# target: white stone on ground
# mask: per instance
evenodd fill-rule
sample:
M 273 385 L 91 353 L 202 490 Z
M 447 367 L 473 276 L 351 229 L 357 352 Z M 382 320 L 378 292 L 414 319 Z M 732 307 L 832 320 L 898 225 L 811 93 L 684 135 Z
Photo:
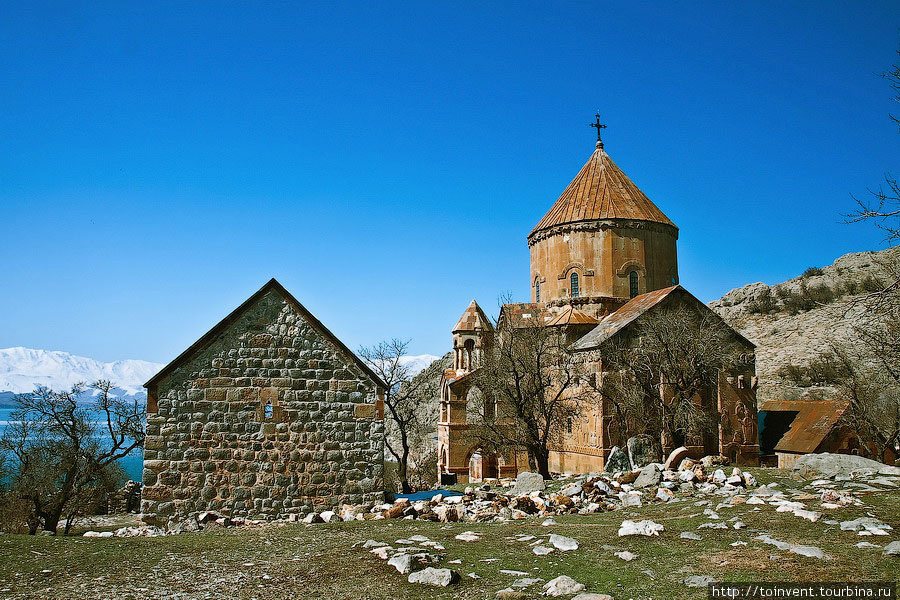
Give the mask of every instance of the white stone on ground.
M 535 546 L 532 550 L 535 555 L 542 556 L 552 553 L 555 549 L 542 546 Z
M 631 535 L 658 536 L 660 531 L 664 530 L 663 525 L 656 523 L 651 520 L 644 520 L 637 522 L 629 520 L 624 520 L 618 531 L 618 536 L 621 537 Z
M 441 569 L 430 567 L 424 569 L 410 574 L 408 578 L 408 583 L 416 583 L 441 587 L 446 587 L 453 583 L 459 582 L 459 574 L 449 569 Z
M 585 589 L 584 585 L 567 576 L 563 575 L 556 578 L 546 583 L 543 587 L 545 595 L 554 597 L 561 596 L 566 596 L 575 594 Z
M 683 582 L 686 586 L 694 588 L 700 588 L 707 587 L 709 583 L 714 583 L 715 579 L 711 577 L 707 576 L 691 575 L 684 578 Z
M 627 562 L 629 562 L 637 558 L 638 556 L 628 551 L 622 551 L 620 552 L 614 552 L 615 556 Z
M 577 540 L 564 536 L 553 534 L 551 534 L 549 540 L 550 543 L 556 548 L 562 551 L 566 551 L 577 550 L 579 546 Z
M 408 574 L 411 570 L 411 556 L 408 554 L 401 554 L 394 555 L 388 562 L 388 565 L 393 566 L 397 569 L 400 574 Z
M 467 531 L 462 533 L 455 536 L 455 539 L 467 542 L 473 542 L 481 540 L 480 534 L 472 531 Z
M 691 532 L 683 532 L 680 534 L 680 538 L 684 539 L 697 540 L 702 540 L 701 536 L 695 533 Z
M 900 541 L 894 541 L 887 545 L 884 549 L 884 555 L 896 556 L 900 555 Z
M 608 594 L 590 593 L 580 593 L 573 597 L 572 600 L 614 600 L 614 598 Z

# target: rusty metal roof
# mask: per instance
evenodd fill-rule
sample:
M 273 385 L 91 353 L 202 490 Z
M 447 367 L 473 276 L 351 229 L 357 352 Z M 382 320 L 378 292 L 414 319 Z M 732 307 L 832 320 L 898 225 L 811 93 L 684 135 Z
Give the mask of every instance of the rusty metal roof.
M 676 285 L 637 296 L 620 308 L 607 316 L 592 330 L 579 340 L 575 345 L 575 350 L 585 350 L 595 348 L 601 345 L 639 317 L 658 304 L 675 291 L 679 289 L 683 290 L 680 285 Z
M 775 451 L 799 453 L 810 453 L 815 451 L 831 432 L 849 404 L 848 400 L 843 398 L 821 399 L 779 400 L 770 400 L 763 403 L 758 409 L 768 412 L 788 411 L 797 413 L 789 429 L 775 447 Z
M 493 329 L 490 321 L 475 300 L 472 300 L 468 307 L 452 330 L 452 332 L 485 330 L 488 331 Z
M 712 310 L 680 285 L 676 285 L 636 296 L 620 308 L 603 318 L 597 326 L 576 342 L 574 346 L 574 350 L 590 350 L 598 347 L 614 336 L 641 316 L 676 294 L 722 323 L 732 331 L 738 342 L 750 348 L 756 346 L 739 332 L 726 323 Z
M 586 325 L 595 325 L 599 323 L 598 319 L 586 314 L 570 305 L 569 305 L 548 321 L 546 325 L 551 326 Z
M 533 229 L 529 237 L 540 231 L 560 224 L 581 221 L 609 219 L 624 219 L 641 220 L 662 223 L 676 227 L 674 223 L 631 181 L 602 148 L 597 148 L 586 163 L 551 208 Z
M 503 323 L 502 327 L 524 328 L 528 327 L 543 326 L 547 325 L 553 317 L 555 313 L 550 310 L 546 305 L 539 303 L 508 303 L 501 307 L 500 321 Z

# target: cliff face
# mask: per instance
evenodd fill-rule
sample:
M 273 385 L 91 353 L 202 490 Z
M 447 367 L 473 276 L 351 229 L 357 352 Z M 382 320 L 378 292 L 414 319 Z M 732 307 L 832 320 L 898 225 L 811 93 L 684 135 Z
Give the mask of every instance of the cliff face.
M 851 253 L 838 258 L 833 264 L 820 269 L 812 268 L 802 275 L 775 286 L 758 283 L 752 283 L 731 291 L 709 305 L 729 323 L 757 345 L 757 374 L 760 380 L 758 396 L 761 401 L 777 397 L 797 396 L 812 387 L 829 387 L 821 382 L 801 381 L 807 377 L 803 373 L 816 365 L 834 343 L 853 344 L 856 338 L 852 328 L 860 323 L 861 307 L 852 301 L 874 290 L 888 281 L 900 258 L 900 249 L 894 248 L 876 252 Z

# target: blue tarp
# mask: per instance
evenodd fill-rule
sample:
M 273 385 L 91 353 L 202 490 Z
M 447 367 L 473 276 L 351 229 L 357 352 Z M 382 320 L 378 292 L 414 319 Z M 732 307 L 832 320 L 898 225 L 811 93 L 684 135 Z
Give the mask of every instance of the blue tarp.
M 407 498 L 411 501 L 428 500 L 439 494 L 445 496 L 459 496 L 464 495 L 460 492 L 443 489 L 435 490 L 425 491 L 408 494 L 394 494 L 395 498 Z

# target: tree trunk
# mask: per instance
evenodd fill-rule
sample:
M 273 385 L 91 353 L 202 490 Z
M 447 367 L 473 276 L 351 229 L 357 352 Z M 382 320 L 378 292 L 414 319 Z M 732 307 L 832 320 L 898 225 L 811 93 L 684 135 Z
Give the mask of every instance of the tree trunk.
M 412 489 L 408 480 L 408 464 L 409 452 L 408 448 L 405 448 L 400 461 L 398 469 L 398 476 L 400 480 L 401 488 L 401 493 L 406 494 L 412 493 Z
M 534 459 L 536 463 L 537 471 L 545 480 L 551 480 L 552 478 L 549 469 L 549 451 L 545 448 L 540 448 L 533 451 Z

